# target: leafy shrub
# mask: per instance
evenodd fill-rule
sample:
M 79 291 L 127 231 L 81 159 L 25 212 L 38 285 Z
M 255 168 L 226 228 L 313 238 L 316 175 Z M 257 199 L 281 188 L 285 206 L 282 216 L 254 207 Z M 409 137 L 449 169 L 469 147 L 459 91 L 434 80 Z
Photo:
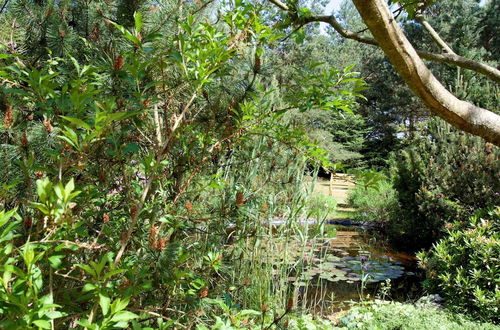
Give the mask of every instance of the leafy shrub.
M 427 128 L 411 144 L 392 159 L 392 177 L 397 193 L 396 197 L 401 207 L 394 215 L 390 224 L 389 233 L 394 242 L 415 249 L 426 248 L 442 236 L 444 224 L 459 218 L 464 219 L 473 215 L 475 210 L 498 206 L 500 190 L 500 149 L 478 138 L 456 130 L 439 119 L 433 119 L 426 122 Z
M 290 109 L 308 110 L 320 106 L 325 110 L 343 109 L 354 102 L 355 73 L 346 70 L 310 68 L 308 78 L 318 77 L 317 85 L 309 86 L 303 82 L 287 87 L 286 97 L 280 97 L 261 73 L 261 60 L 266 44 L 279 38 L 279 32 L 261 18 L 259 4 L 237 1 L 233 4 L 205 17 L 196 3 L 184 3 L 181 9 L 167 6 L 131 15 L 124 26 L 113 22 L 114 12 L 96 7 L 89 8 L 89 16 L 100 17 L 92 28 L 94 37 L 81 40 L 90 56 L 72 57 L 68 52 L 54 49 L 31 60 L 17 54 L 0 54 L 0 212 L 0 252 L 0 328 L 69 328 L 79 326 L 91 329 L 110 329 L 130 326 L 139 318 L 142 326 L 172 327 L 182 323 L 213 323 L 213 318 L 199 312 L 204 299 L 210 297 L 230 297 L 235 310 L 258 308 L 265 302 L 278 300 L 272 285 L 257 283 L 259 294 L 245 301 L 240 290 L 230 290 L 241 277 L 236 266 L 248 250 L 246 243 L 261 235 L 269 218 L 277 214 L 290 218 L 302 212 L 304 199 L 302 180 L 306 163 L 328 163 L 324 151 L 308 141 L 304 132 L 283 119 Z M 57 3 L 41 11 L 54 18 L 67 12 L 67 4 Z M 65 40 L 65 31 L 59 30 L 57 39 Z M 98 42 L 100 31 L 107 42 Z M 166 322 L 154 322 L 159 317 Z
M 348 204 L 357 209 L 356 218 L 361 220 L 372 221 L 378 221 L 385 222 L 389 220 L 391 214 L 397 207 L 396 193 L 391 183 L 388 180 L 384 179 L 379 181 L 376 187 L 369 188 L 357 183 L 354 189 L 350 193 L 348 199 Z
M 429 305 L 417 305 L 394 302 L 382 301 L 376 301 L 364 305 L 356 306 L 349 310 L 346 316 L 342 317 L 340 321 L 341 325 L 349 329 L 375 329 L 379 330 L 406 329 L 426 329 L 430 330 L 441 329 L 468 329 L 472 330 L 481 329 L 498 329 L 500 328 L 492 324 L 475 322 L 466 318 L 465 316 L 448 312 Z
M 428 290 L 439 293 L 445 298 L 449 307 L 457 311 L 466 312 L 479 318 L 496 322 L 500 322 L 500 207 L 496 211 L 490 212 L 482 217 L 477 216 L 470 219 L 470 226 L 465 228 L 459 223 L 453 228 L 448 231 L 448 236 L 436 243 L 428 253 L 423 252 L 419 254 L 420 261 L 427 274 L 426 286 Z

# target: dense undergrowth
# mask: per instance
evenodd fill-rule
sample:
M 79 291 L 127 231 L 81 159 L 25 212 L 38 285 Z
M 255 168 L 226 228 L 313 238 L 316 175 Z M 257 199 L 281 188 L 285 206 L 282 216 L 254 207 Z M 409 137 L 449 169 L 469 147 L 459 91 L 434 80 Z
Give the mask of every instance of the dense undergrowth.
M 362 84 L 353 72 L 316 66 L 298 68 L 296 83 L 280 89 L 262 74 L 263 44 L 275 41 L 281 34 L 263 23 L 255 4 L 237 2 L 232 7 L 218 13 L 216 25 L 206 24 L 196 4 L 186 9 L 183 22 L 171 19 L 155 25 L 154 17 L 179 10 L 175 5 L 152 11 L 145 21 L 140 13 L 119 16 L 122 25 L 106 19 L 94 40 L 86 40 L 86 53 L 48 52 L 32 64 L 21 54 L 7 52 L 1 56 L 3 124 L 0 149 L 1 158 L 0 317 L 1 327 L 17 329 L 84 328 L 90 329 L 210 327 L 223 314 L 235 325 L 257 315 L 253 326 L 277 327 L 298 303 L 287 277 L 300 271 L 300 265 L 285 264 L 276 268 L 264 259 L 264 252 L 282 253 L 287 247 L 270 241 L 275 234 L 267 222 L 275 217 L 289 219 L 278 235 L 305 243 L 311 234 L 295 224 L 294 219 L 312 214 L 321 218 L 324 206 L 307 202 L 308 192 L 303 180 L 307 163 L 329 165 L 324 151 L 309 141 L 303 130 L 283 118 L 289 110 L 305 111 L 312 108 L 337 111 L 348 110 Z M 94 15 L 113 14 L 104 3 Z M 105 45 L 104 36 L 114 43 Z M 64 15 L 64 6 L 56 8 Z
M 500 221 L 498 217 L 499 175 L 499 149 L 478 139 L 459 133 L 440 121 L 431 120 L 420 138 L 412 142 L 409 147 L 394 156 L 389 178 L 380 177 L 375 188 L 368 189 L 359 183 L 350 196 L 350 203 L 358 209 L 358 218 L 381 222 L 384 231 L 384 235 L 398 247 L 413 251 L 422 251 L 419 255 L 420 261 L 427 274 L 424 286 L 430 293 L 439 293 L 446 299 L 448 308 L 457 312 L 465 313 L 478 319 L 499 323 L 500 289 L 498 259 L 500 245 L 498 231 Z
M 374 161 L 362 159 L 369 121 L 352 111 L 366 86 L 352 66 L 327 56 L 321 42 L 310 49 L 286 42 L 292 36 L 300 44 L 306 35 L 303 29 L 296 29 L 285 14 L 254 1 L 215 2 L 209 1 L 161 1 L 146 5 L 145 1 L 61 2 L 11 0 L 2 18 L 9 22 L 0 29 L 0 111 L 0 327 L 8 329 L 173 329 L 253 329 L 371 328 L 404 328 L 409 322 L 423 328 L 483 327 L 477 323 L 430 307 L 381 302 L 364 304 L 330 318 L 336 297 L 324 289 L 323 280 L 350 280 L 339 268 L 321 278 L 319 267 L 331 267 L 339 258 L 326 253 L 336 229 L 325 224 L 338 205 L 330 196 L 313 196 L 305 176 L 315 177 L 320 166 L 332 172 L 345 168 L 338 160 L 356 168 Z M 391 167 L 384 176 L 376 171 L 355 171 L 358 184 L 350 198 L 363 220 L 381 221 L 391 241 L 416 249 L 431 248 L 420 257 L 428 274 L 427 289 L 443 294 L 449 308 L 484 321 L 498 322 L 498 214 L 494 213 L 499 191 L 499 149 L 431 120 L 405 149 L 394 155 Z M 354 260 L 361 291 L 367 279 L 363 260 Z M 305 61 L 299 56 L 310 51 L 327 62 Z M 312 218 L 318 222 L 306 227 L 301 221 Z M 489 212 L 470 219 L 480 208 Z M 309 295 L 313 286 L 320 287 L 319 294 Z M 305 8 L 296 15 L 310 15 Z

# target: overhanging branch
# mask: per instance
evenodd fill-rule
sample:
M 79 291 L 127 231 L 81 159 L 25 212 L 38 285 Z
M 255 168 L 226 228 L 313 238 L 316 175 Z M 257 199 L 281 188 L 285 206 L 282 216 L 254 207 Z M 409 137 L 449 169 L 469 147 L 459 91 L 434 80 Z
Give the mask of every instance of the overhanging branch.
M 413 91 L 431 111 L 459 129 L 481 137 L 500 147 L 500 116 L 490 111 L 461 100 L 452 95 L 436 78 L 426 66 L 393 18 L 384 0 L 353 0 L 356 7 L 362 18 L 383 51 L 399 74 Z
M 421 58 L 435 62 L 444 63 L 452 65 L 476 72 L 481 74 L 496 82 L 500 82 L 500 70 L 486 64 L 466 58 L 462 56 L 458 55 L 453 52 L 440 54 L 416 50 L 418 54 Z M 338 33 L 345 38 L 355 40 L 359 42 L 375 46 L 379 46 L 378 42 L 374 39 L 344 28 L 333 15 L 317 15 L 306 17 L 301 19 L 297 19 L 297 24 L 306 24 L 314 22 L 322 22 L 328 24 Z M 282 10 L 290 11 L 290 8 L 282 2 L 278 0 L 268 0 Z
M 481 137 L 500 147 L 500 116 L 490 111 L 461 100 L 452 95 L 435 77 L 423 62 L 421 58 L 451 64 L 483 74 L 496 82 L 500 82 L 500 71 L 485 64 L 462 57 L 453 53 L 437 54 L 418 51 L 412 46 L 392 16 L 384 0 L 353 0 L 355 5 L 363 20 L 370 30 L 374 38 L 367 37 L 343 28 L 333 15 L 313 16 L 302 18 L 297 18 L 295 23 L 300 24 L 314 22 L 324 22 L 330 25 L 341 35 L 346 38 L 380 47 L 391 62 L 399 74 L 413 91 L 431 111 L 459 129 Z M 279 8 L 291 12 L 290 8 L 279 0 L 268 0 Z

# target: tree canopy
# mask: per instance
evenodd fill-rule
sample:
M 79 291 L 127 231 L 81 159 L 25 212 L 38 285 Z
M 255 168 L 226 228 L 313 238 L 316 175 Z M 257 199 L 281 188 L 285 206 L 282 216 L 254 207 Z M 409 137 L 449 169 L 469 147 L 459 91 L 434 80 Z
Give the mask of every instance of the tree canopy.
M 500 71 L 493 67 L 486 64 L 458 56 L 442 39 L 432 27 L 424 18 L 424 12 L 432 3 L 432 1 L 415 4 L 410 1 L 402 1 L 398 2 L 401 6 L 399 11 L 406 10 L 410 18 L 414 18 L 421 23 L 440 47 L 443 53 L 437 54 L 422 52 L 417 52 L 408 40 L 389 10 L 388 6 L 383 0 L 372 0 L 368 1 L 358 0 L 353 1 L 363 20 L 370 30 L 374 38 L 367 37 L 350 31 L 343 28 L 333 15 L 315 15 L 310 11 L 303 11 L 295 3 L 290 6 L 278 0 L 270 0 L 273 4 L 289 13 L 290 21 L 296 24 L 306 24 L 312 22 L 325 22 L 331 26 L 344 37 L 370 44 L 379 46 L 384 52 L 406 83 L 430 110 L 461 130 L 483 137 L 488 141 L 500 146 L 500 116 L 493 112 L 458 99 L 445 88 L 435 77 L 423 62 L 422 58 L 448 63 L 472 70 L 485 75 L 496 82 L 500 81 Z

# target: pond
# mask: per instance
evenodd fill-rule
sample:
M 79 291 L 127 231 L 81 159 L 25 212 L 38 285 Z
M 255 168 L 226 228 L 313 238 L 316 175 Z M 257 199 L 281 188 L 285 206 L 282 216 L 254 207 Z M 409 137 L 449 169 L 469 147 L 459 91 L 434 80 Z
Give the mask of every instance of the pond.
M 349 228 L 338 228 L 336 236 L 332 238 L 322 238 L 308 243 L 313 252 L 305 261 L 297 275 L 289 277 L 289 281 L 294 287 L 297 306 L 322 312 L 334 312 L 346 308 L 354 301 L 373 299 L 377 297 L 396 300 L 406 300 L 418 297 L 421 292 L 420 281 L 417 272 L 416 259 L 410 255 L 395 252 L 382 242 L 366 232 Z

